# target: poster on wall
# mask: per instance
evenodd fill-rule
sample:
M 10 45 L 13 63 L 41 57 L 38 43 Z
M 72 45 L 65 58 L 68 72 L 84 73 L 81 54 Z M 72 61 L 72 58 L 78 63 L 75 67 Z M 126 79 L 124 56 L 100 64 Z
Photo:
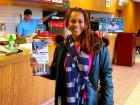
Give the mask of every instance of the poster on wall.
M 110 7 L 110 0 L 105 0 L 105 7 Z

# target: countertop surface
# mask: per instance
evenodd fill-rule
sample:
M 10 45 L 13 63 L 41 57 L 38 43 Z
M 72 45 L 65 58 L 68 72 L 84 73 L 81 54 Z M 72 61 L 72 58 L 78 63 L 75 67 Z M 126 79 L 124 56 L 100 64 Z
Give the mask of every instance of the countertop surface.
M 23 52 L 9 55 L 1 56 L 0 57 L 0 66 L 7 64 L 8 64 L 11 63 L 9 64 L 13 63 L 18 62 L 31 57 L 32 56 L 31 51 L 31 49 L 30 49 L 25 46 L 23 47 L 24 46 L 20 46 L 17 48 L 23 51 Z
M 8 64 L 12 64 L 11 63 L 13 64 L 15 63 L 22 62 L 23 60 L 27 60 L 28 58 L 28 61 L 31 56 L 32 58 L 32 54 L 31 47 L 32 49 L 31 43 L 26 43 L 28 44 L 23 44 L 19 45 L 18 49 L 23 50 L 23 52 L 15 54 L 10 55 L 0 56 L 0 66 Z M 51 62 L 53 57 L 53 53 L 55 49 L 55 45 L 50 45 L 49 48 L 49 55 L 50 59 L 49 57 L 49 62 Z

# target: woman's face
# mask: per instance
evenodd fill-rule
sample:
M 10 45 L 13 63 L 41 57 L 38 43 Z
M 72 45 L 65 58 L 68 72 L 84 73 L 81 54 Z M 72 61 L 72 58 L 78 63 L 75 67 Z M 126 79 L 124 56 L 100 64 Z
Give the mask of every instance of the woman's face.
M 78 37 L 84 29 L 85 25 L 85 21 L 84 16 L 82 12 L 73 11 L 70 15 L 69 21 L 68 24 L 68 28 L 71 32 L 73 37 Z

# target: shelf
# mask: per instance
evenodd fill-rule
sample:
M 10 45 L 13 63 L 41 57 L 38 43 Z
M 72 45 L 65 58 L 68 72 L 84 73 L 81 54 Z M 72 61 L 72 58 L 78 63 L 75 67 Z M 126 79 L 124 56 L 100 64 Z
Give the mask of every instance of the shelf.
M 9 2 L 4 2 L 0 3 L 0 4 L 4 5 L 8 5 L 21 6 L 27 7 L 40 8 L 44 10 L 51 11 L 56 11 L 54 10 L 61 11 L 65 11 L 65 7 L 64 9 L 63 4 L 55 3 L 50 3 L 46 2 L 48 3 L 36 1 L 30 0 L 13 0 L 15 1 L 10 0 Z

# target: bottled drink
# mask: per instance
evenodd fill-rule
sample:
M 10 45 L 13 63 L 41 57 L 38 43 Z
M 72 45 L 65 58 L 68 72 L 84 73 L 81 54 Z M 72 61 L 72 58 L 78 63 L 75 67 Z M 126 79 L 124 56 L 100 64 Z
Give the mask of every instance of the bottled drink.
M 10 35 L 9 40 L 9 49 L 14 50 L 15 49 L 14 46 L 15 40 L 13 36 L 14 35 Z

